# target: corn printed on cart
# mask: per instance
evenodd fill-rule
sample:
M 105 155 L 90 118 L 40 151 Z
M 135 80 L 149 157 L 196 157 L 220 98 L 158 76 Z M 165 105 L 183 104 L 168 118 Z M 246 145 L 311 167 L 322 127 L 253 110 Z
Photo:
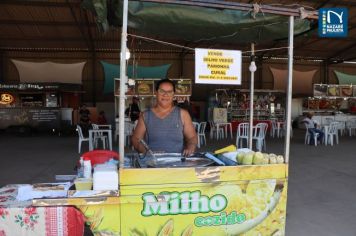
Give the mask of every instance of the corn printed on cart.
M 138 169 L 120 169 L 120 195 L 116 192 L 106 195 L 87 198 L 45 199 L 33 201 L 35 205 L 74 205 L 83 212 L 94 235 L 109 235 L 176 236 L 199 235 L 203 236 L 236 235 L 285 235 L 285 223 L 286 211 L 288 164 L 272 164 L 268 165 L 223 166 L 217 166 L 190 168 L 160 168 Z

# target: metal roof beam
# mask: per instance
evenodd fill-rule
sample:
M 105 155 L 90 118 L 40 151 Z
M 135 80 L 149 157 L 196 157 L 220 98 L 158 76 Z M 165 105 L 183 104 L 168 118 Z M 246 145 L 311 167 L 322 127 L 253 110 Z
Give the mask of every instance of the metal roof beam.
M 339 56 L 353 48 L 356 47 L 356 43 L 354 43 L 346 47 L 345 48 L 338 51 L 331 56 L 327 58 L 328 61 L 333 59 L 334 58 Z M 351 25 L 349 25 L 348 31 L 350 32 L 352 30 L 356 28 L 356 26 L 354 25 L 349 26 Z M 352 39 L 353 42 L 356 40 Z
M 138 0 L 141 2 L 148 2 L 161 3 L 181 5 L 191 6 L 206 7 L 214 8 L 219 9 L 228 9 L 235 10 L 252 11 L 253 13 L 254 8 L 254 4 L 243 3 L 212 0 L 159 0 Z M 300 17 L 301 13 L 300 14 L 299 8 L 287 8 L 282 6 L 280 7 L 265 5 L 259 5 L 261 12 L 289 16 L 293 16 Z M 312 19 L 318 19 L 318 12 L 313 10 L 307 18 Z
M 324 1 L 317 6 L 316 5 L 316 9 L 322 8 L 323 7 L 331 1 L 329 0 L 325 0 L 327 1 Z
M 47 26 L 53 26 L 54 24 L 58 26 L 76 26 L 79 24 L 80 25 L 85 26 L 89 25 L 91 27 L 97 27 L 97 24 L 93 23 L 90 23 L 88 24 L 84 22 L 78 22 L 78 24 L 76 24 L 75 22 L 71 21 L 42 21 L 34 20 L 36 21 L 30 20 L 26 21 L 22 20 L 15 20 L 10 19 L 12 20 L 0 20 L 0 25 L 22 25 L 26 26 L 30 25 Z
M 72 6 L 70 1 L 68 0 L 66 0 L 67 5 L 70 9 L 72 16 L 73 17 L 78 28 L 84 40 L 87 44 L 88 48 L 89 48 L 93 51 L 95 50 L 94 45 L 92 41 L 88 39 L 87 35 L 85 33 L 83 26 L 79 24 L 79 22 Z
M 340 6 L 340 5 L 351 6 L 356 6 L 356 2 L 351 0 L 326 0 L 328 1 L 322 0 L 308 0 L 312 3 L 320 3 L 321 6 L 318 8 L 320 8 L 326 5 L 327 4 L 334 4 Z
M 79 42 L 84 41 L 83 38 L 79 38 L 75 37 L 76 38 L 70 37 L 72 38 L 53 37 L 24 37 L 20 38 L 4 37 L 0 37 L 0 41 L 38 41 L 42 40 L 47 41 L 62 41 L 64 40 L 68 42 Z M 111 41 L 115 41 L 117 40 L 113 40 Z
M 344 61 L 351 61 L 356 60 L 356 56 L 353 57 L 345 58 Z
M 42 1 L 36 0 L 38 1 L 20 0 L 1 0 L 0 3 L 0 5 L 22 6 L 44 7 L 60 7 L 67 8 L 68 6 L 66 2 L 56 2 Z M 79 1 L 74 1 L 76 2 L 71 2 L 71 4 L 75 5 L 80 6 L 81 2 Z
M 350 51 L 351 49 L 356 47 L 356 43 L 352 44 L 339 51 L 326 59 L 329 61 L 330 61 L 338 57 L 344 53 Z

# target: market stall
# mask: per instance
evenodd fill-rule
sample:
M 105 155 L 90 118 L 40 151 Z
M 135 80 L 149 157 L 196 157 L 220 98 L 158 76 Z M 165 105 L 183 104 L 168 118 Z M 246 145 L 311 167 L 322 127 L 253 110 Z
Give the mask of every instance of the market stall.
M 155 102 L 155 91 L 156 83 L 161 79 L 148 78 L 143 79 L 132 79 L 130 83 L 128 83 L 127 88 L 126 94 L 127 98 L 125 102 L 125 107 L 128 107 L 131 101 L 132 97 L 138 97 L 140 102 L 140 110 L 144 110 L 152 106 Z M 178 105 L 180 104 L 189 103 L 192 90 L 192 81 L 189 79 L 179 78 L 181 79 L 176 79 L 171 79 L 175 84 L 176 88 L 175 97 L 175 101 Z M 115 78 L 115 99 L 119 101 L 120 89 L 120 80 Z M 118 112 L 119 107 L 115 108 Z M 115 102 L 118 104 L 118 101 Z
M 338 121 L 346 123 L 356 119 L 356 86 L 352 85 L 321 84 L 314 84 L 314 96 L 304 99 L 303 106 L 303 114 L 310 112 L 314 114 L 313 119 L 320 125 L 328 124 L 332 121 Z
M 73 107 L 78 105 L 79 99 L 80 88 L 76 85 L 52 83 L 21 83 L 19 84 L 0 84 L 0 94 L 1 98 L 0 103 L 0 129 L 4 129 L 14 127 L 25 127 L 40 130 L 60 130 L 61 124 L 72 125 L 72 115 Z
M 214 122 L 220 122 L 220 118 L 215 115 L 214 110 L 224 109 L 223 114 L 227 113 L 224 118 L 225 122 L 231 122 L 233 132 L 235 133 L 239 124 L 243 122 L 249 122 L 250 116 L 250 97 L 249 90 L 245 89 L 216 89 L 213 96 L 210 97 L 209 102 L 209 111 L 208 120 L 212 120 Z M 277 90 L 268 90 L 256 89 L 254 94 L 253 103 L 254 116 L 253 119 L 253 124 L 264 123 L 268 123 L 268 129 L 271 129 L 271 120 L 281 121 L 285 121 L 285 92 Z

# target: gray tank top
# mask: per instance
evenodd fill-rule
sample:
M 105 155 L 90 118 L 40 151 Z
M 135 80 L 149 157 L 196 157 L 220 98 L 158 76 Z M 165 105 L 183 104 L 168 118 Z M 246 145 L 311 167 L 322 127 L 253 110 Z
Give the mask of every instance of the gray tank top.
M 156 116 L 154 112 L 150 109 L 144 112 L 145 123 L 146 129 L 146 141 L 151 149 L 152 151 L 156 151 L 160 152 L 162 151 L 170 153 L 181 153 L 183 150 L 183 124 L 181 118 L 181 113 L 180 108 L 174 107 L 173 111 L 168 115 L 162 119 Z

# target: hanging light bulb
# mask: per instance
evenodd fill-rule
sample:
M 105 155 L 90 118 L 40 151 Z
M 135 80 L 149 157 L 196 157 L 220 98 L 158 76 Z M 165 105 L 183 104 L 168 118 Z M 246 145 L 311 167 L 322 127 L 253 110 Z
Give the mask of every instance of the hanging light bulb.
M 129 60 L 131 55 L 129 50 L 130 49 L 126 48 L 126 55 L 125 56 L 126 60 Z
M 130 59 L 131 54 L 128 48 L 126 48 L 126 50 L 125 59 L 128 60 Z M 121 55 L 122 57 L 122 52 Z

